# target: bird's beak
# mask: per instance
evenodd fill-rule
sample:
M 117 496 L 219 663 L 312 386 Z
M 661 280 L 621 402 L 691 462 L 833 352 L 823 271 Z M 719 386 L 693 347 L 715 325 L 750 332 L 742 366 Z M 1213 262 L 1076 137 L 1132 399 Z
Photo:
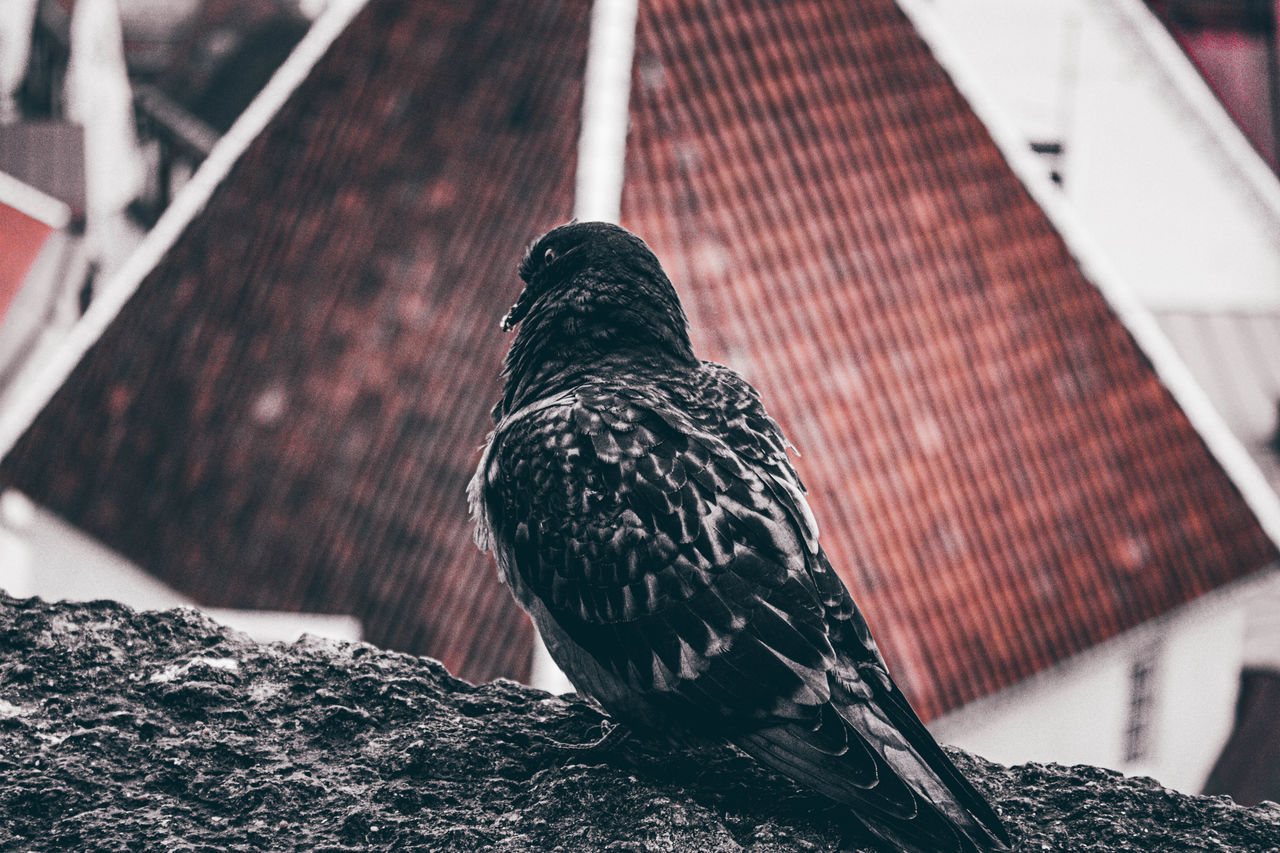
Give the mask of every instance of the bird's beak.
M 530 304 L 533 300 L 530 294 L 530 286 L 526 285 L 515 302 L 501 321 L 501 329 L 505 332 L 509 332 L 525 318 L 529 311 Z
M 500 327 L 503 332 L 510 332 L 518 322 L 515 315 L 519 303 L 513 305 L 500 322 Z

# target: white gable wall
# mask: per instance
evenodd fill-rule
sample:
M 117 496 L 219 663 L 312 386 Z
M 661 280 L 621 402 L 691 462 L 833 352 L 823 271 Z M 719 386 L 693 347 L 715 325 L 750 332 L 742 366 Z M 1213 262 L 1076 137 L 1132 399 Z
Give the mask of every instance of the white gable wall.
M 1198 794 L 1232 727 L 1244 649 L 1246 612 L 1252 600 L 1280 593 L 1280 574 L 1273 572 L 1212 594 L 1009 689 L 977 701 L 930 723 L 929 728 L 940 739 L 1002 763 L 1046 762 L 1099 765 L 1134 775 L 1152 776 L 1167 787 Z M 1133 663 L 1146 655 L 1154 662 L 1146 757 L 1136 761 L 1126 760 L 1126 732 L 1130 724 Z
M 163 610 L 179 607 L 196 607 L 218 622 L 244 632 L 259 642 L 294 641 L 304 634 L 350 641 L 360 641 L 363 627 L 356 617 L 345 615 L 212 608 L 200 606 L 106 546 L 37 505 L 17 491 L 9 490 L 0 495 L 0 590 L 17 598 L 36 596 L 49 601 L 90 601 L 110 598 L 137 610 Z

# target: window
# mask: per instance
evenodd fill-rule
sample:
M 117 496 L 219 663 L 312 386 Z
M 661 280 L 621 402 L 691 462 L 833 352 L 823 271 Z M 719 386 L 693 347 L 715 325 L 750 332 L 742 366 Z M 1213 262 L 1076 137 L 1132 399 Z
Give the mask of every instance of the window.
M 1138 762 L 1152 757 L 1153 721 L 1156 709 L 1157 645 L 1152 644 L 1141 650 L 1130 665 L 1128 713 L 1123 741 L 1124 759 L 1127 763 Z
M 1055 185 L 1062 186 L 1063 182 L 1062 164 L 1064 151 L 1063 143 L 1058 140 L 1032 140 L 1029 145 L 1032 151 L 1046 161 L 1049 169 L 1049 177 Z

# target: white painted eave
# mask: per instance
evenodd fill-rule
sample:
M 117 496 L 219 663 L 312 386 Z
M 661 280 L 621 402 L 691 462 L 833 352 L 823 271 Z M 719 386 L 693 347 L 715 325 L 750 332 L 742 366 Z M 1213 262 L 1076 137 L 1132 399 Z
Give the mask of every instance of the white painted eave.
M 986 128 L 1009 165 L 1059 233 L 1087 279 L 1096 286 L 1153 365 L 1158 376 L 1238 489 L 1270 539 L 1280 547 L 1280 498 L 1189 371 L 1148 308 L 1141 303 L 1050 180 L 1038 158 L 982 83 L 981 78 L 939 21 L 927 0 L 896 0 Z
M 48 195 L 24 182 L 0 170 L 0 204 L 4 204 L 23 214 L 55 230 L 65 227 L 70 220 L 71 210 L 65 203 Z

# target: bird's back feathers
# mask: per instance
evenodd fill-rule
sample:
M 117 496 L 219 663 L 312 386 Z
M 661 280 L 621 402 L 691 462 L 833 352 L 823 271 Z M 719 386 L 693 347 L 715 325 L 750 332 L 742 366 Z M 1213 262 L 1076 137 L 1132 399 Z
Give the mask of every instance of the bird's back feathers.
M 674 725 L 725 735 L 764 764 L 850 806 L 879 834 L 908 849 L 976 849 L 956 824 L 980 838 L 998 838 L 999 822 L 929 736 L 892 683 L 858 610 L 818 545 L 818 532 L 779 430 L 745 381 L 725 367 L 705 362 L 688 376 L 659 378 L 643 369 L 622 377 L 604 371 L 568 392 L 503 421 L 492 441 L 482 500 L 503 575 L 527 609 L 543 612 L 540 627 L 570 678 L 619 716 L 652 726 Z

